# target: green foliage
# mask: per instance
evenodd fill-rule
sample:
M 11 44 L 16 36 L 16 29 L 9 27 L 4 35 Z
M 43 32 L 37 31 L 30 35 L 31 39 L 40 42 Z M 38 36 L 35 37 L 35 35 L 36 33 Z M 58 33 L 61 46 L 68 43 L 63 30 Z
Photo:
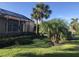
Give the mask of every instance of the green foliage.
M 68 29 L 67 23 L 63 21 L 65 20 L 63 19 L 53 19 L 48 22 L 51 24 L 53 32 L 60 32 L 58 33 L 62 32 L 62 33 L 66 30 Z
M 75 31 L 76 32 L 78 32 L 79 28 L 78 18 L 72 18 L 72 22 L 70 23 L 71 29 Z M 71 30 L 71 32 L 72 32 L 72 31 Z
M 2 37 L 0 40 L 0 48 L 1 48 L 14 45 L 21 45 L 28 44 L 32 44 L 33 43 L 32 39 L 33 41 L 33 37 L 31 35 L 29 36 L 21 36 L 11 37 L 13 36 L 9 37 L 5 37 L 5 35 L 3 39 Z
M 70 42 L 62 45 L 50 47 L 45 48 L 41 47 L 38 48 L 38 47 L 37 42 L 37 41 L 41 41 L 39 42 L 41 43 L 42 42 L 42 44 L 41 44 L 38 46 L 43 46 L 41 45 L 43 44 L 44 46 L 44 43 L 43 42 L 46 42 L 44 41 L 42 41 L 38 40 L 36 41 L 35 39 L 34 44 L 35 42 L 34 46 L 36 43 L 37 46 L 35 47 L 34 48 L 32 44 L 30 45 L 17 45 L 13 47 L 8 47 L 0 49 L 0 56 L 3 57 L 15 57 L 13 56 L 18 57 L 33 57 L 37 56 L 42 57 L 56 57 L 54 56 L 59 57 L 57 56 L 61 57 L 59 56 L 64 57 L 69 56 L 69 57 L 73 56 L 74 58 L 75 56 L 79 57 L 79 48 L 78 50 L 79 46 L 78 48 L 79 42 L 79 40 L 77 41 Z
M 47 19 L 47 17 L 48 19 L 51 13 L 51 9 L 50 11 L 49 6 L 43 3 L 38 3 L 34 9 L 33 7 L 33 11 L 31 15 L 32 17 L 32 19 L 36 20 L 36 34 L 38 34 L 39 30 L 38 20 L 39 21 L 43 21 L 43 18 Z
M 39 32 L 43 34 L 48 32 L 48 30 L 47 30 L 49 26 L 48 22 L 44 22 L 40 24 L 40 31 Z
M 58 42 L 61 38 L 62 40 L 64 35 L 64 37 L 67 35 L 68 31 L 68 26 L 64 21 L 63 19 L 52 19 L 52 20 L 45 22 L 41 23 L 40 26 L 40 33 L 44 34 L 48 34 L 47 35 L 50 40 L 55 40 L 56 38 L 56 42 L 58 39 Z
M 65 24 L 64 20 L 60 19 L 53 19 L 47 22 L 44 22 L 40 24 L 40 33 L 48 33 L 48 30 L 52 32 L 52 33 L 57 32 L 61 33 L 61 31 L 64 35 L 68 29 L 68 27 L 66 23 Z
M 46 18 L 47 19 L 51 13 L 51 9 L 50 11 L 49 6 L 43 3 L 38 3 L 34 9 L 33 7 L 33 12 L 31 16 L 33 16 L 31 17 L 37 20 L 40 20 L 44 18 Z
M 16 39 L 15 40 L 15 44 L 22 45 L 28 44 L 32 44 L 33 43 L 32 39 L 33 41 L 32 37 L 24 37 Z

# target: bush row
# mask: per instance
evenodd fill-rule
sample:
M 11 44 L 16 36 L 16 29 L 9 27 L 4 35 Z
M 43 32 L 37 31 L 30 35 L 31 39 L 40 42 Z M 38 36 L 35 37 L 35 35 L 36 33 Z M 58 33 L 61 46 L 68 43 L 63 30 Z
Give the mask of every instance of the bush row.
M 35 36 L 30 35 L 30 36 L 25 35 L 27 36 L 20 36 L 12 37 L 8 38 L 10 37 L 6 38 L 5 37 L 0 39 L 0 48 L 6 47 L 9 46 L 18 44 L 18 45 L 31 44 L 34 37 Z

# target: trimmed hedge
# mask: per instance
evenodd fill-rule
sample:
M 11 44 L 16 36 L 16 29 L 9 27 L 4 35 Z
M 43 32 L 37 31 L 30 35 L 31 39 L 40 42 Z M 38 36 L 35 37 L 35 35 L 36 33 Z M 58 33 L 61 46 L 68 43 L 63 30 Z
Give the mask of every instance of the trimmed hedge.
M 27 35 L 23 34 L 25 35 L 19 35 L 15 36 L 17 35 L 9 36 L 1 36 L 0 39 L 0 48 L 7 47 L 13 45 L 17 45 L 18 43 L 18 45 L 31 44 L 33 40 L 35 37 L 35 35 L 33 34 L 29 35 L 31 34 Z

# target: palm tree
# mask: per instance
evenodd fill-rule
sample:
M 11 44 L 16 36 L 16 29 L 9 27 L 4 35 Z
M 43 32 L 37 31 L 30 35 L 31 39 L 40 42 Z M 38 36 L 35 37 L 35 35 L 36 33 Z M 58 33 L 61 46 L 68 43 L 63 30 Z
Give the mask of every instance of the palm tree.
M 36 34 L 40 33 L 39 32 L 39 26 L 38 21 L 39 21 L 43 22 L 43 18 L 47 19 L 47 17 L 48 19 L 51 13 L 51 9 L 50 11 L 49 6 L 43 3 L 38 3 L 34 9 L 33 7 L 33 13 L 31 15 L 33 20 L 34 19 L 36 22 Z
M 47 33 L 48 39 L 53 43 L 55 44 L 53 45 L 60 43 L 58 42 L 62 39 L 62 35 L 66 35 L 66 34 L 68 31 L 68 27 L 64 21 L 60 19 L 53 19 L 47 22 L 43 22 L 41 25 L 40 32 L 44 34 L 45 33 Z
M 77 32 L 79 23 L 78 22 L 78 18 L 72 18 L 72 22 L 70 24 L 70 29 L 72 33 L 73 34 Z

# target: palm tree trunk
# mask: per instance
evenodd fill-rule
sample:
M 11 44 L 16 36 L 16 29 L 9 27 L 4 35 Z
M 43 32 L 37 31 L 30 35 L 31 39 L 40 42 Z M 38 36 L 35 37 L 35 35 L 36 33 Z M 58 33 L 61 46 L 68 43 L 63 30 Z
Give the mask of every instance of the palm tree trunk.
M 38 28 L 39 30 L 38 25 L 38 20 L 36 20 L 36 33 L 38 36 L 39 31 Z

